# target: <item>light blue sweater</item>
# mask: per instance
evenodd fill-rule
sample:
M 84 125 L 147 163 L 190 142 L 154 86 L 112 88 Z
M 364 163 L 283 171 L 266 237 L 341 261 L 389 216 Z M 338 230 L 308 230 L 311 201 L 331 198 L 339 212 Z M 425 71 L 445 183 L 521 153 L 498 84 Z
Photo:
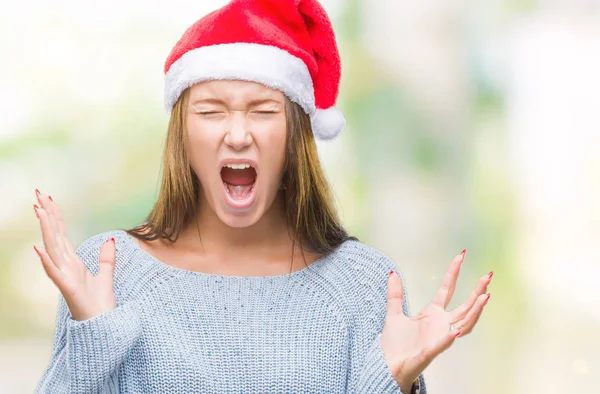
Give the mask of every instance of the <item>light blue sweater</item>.
M 62 295 L 59 300 L 54 342 L 50 361 L 37 387 L 36 393 L 352 393 L 368 394 L 401 392 L 384 360 L 380 342 L 386 311 L 388 273 L 396 267 L 387 256 L 373 248 L 356 241 L 347 241 L 333 252 L 301 270 L 289 274 L 261 277 L 237 277 L 188 271 L 165 264 L 147 253 L 121 229 L 94 235 L 78 247 L 77 252 L 91 273 L 97 275 L 99 249 L 105 240 L 115 236 L 117 255 L 114 278 L 117 308 L 84 321 L 72 320 Z M 426 392 L 422 374 L 419 378 L 421 394 Z M 408 315 L 408 305 L 405 293 L 404 313 Z

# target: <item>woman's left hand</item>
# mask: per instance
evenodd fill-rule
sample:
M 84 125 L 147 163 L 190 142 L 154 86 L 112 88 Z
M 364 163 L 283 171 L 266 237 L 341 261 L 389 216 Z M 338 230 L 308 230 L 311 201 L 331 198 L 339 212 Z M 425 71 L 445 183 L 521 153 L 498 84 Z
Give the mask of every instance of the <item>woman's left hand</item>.
M 403 393 L 408 394 L 417 378 L 433 360 L 437 356 L 451 346 L 456 338 L 470 333 L 477 322 L 490 295 L 486 294 L 487 288 L 491 281 L 493 272 L 481 277 L 477 284 L 475 289 L 467 301 L 452 311 L 445 310 L 450 302 L 454 292 L 460 268 L 465 256 L 465 250 L 453 259 L 439 289 L 430 304 L 425 307 L 417 316 L 407 317 L 403 312 L 403 292 L 402 281 L 396 273 L 391 272 L 388 279 L 387 302 L 387 311 L 381 338 L 381 345 L 386 363 Z

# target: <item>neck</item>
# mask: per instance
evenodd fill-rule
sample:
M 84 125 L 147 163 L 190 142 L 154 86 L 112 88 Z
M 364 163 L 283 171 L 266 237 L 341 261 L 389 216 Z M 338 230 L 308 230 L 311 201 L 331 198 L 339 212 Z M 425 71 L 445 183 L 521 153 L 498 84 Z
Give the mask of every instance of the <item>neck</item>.
M 202 253 L 215 254 L 223 256 L 237 256 L 241 253 L 247 255 L 263 254 L 267 252 L 280 251 L 286 253 L 291 252 L 292 239 L 289 234 L 283 198 L 283 194 L 279 193 L 269 208 L 257 222 L 250 226 L 238 228 L 225 225 L 208 205 L 204 199 L 200 201 L 197 219 L 198 226 L 193 222 L 182 232 L 182 240 L 189 245 L 196 245 Z M 200 231 L 200 240 L 198 236 L 198 227 Z

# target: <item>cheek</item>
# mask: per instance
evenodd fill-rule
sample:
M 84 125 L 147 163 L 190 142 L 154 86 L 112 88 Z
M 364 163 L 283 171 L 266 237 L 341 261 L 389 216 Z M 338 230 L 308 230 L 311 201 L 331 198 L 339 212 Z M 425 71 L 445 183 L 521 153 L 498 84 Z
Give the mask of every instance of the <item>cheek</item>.
M 193 169 L 202 182 L 205 174 L 213 167 L 216 160 L 216 147 L 218 143 L 215 136 L 208 133 L 201 128 L 194 125 L 188 126 L 187 147 L 188 158 Z
M 286 124 L 284 120 L 268 130 L 270 131 L 257 136 L 256 142 L 261 156 L 261 165 L 265 174 L 268 174 L 269 182 L 271 184 L 278 184 L 282 175 L 286 154 Z

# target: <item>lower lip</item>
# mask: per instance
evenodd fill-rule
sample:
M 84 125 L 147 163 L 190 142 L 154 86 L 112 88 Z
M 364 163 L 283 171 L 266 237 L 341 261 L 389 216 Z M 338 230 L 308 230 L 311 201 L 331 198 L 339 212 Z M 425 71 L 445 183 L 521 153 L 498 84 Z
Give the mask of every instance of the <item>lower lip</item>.
M 254 202 L 256 198 L 256 185 L 257 181 L 256 179 L 247 198 L 243 200 L 237 200 L 232 198 L 226 188 L 225 184 L 222 181 L 221 183 L 225 197 L 225 200 L 230 207 L 236 210 L 244 210 L 249 208 Z

